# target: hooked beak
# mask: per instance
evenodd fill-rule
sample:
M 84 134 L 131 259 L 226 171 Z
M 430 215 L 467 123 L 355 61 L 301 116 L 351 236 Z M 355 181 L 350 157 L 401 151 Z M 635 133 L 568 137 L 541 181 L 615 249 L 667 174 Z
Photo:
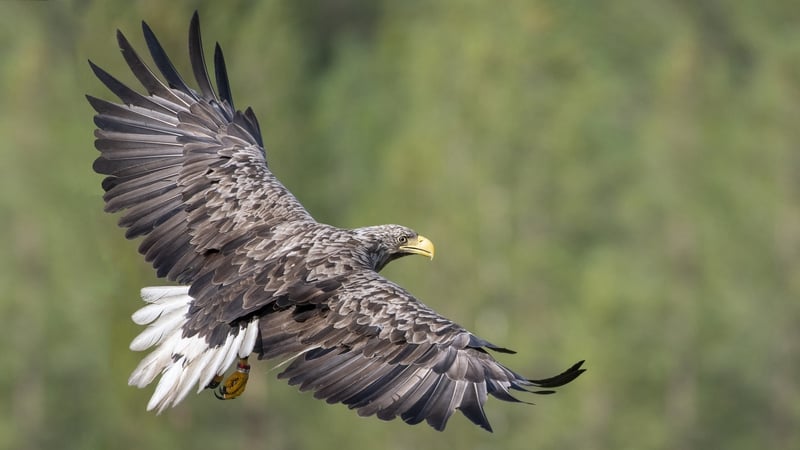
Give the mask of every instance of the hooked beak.
M 432 242 L 423 236 L 419 235 L 414 239 L 410 239 L 405 245 L 399 247 L 399 249 L 405 252 L 425 256 L 433 260 L 434 254 L 434 246 Z

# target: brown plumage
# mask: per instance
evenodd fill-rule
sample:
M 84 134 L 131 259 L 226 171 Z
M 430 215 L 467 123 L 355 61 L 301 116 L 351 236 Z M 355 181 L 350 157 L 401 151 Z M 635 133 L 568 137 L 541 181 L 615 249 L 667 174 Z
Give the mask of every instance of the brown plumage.
M 161 376 L 148 408 L 161 410 L 182 400 L 192 386 L 201 390 L 230 367 L 235 357 L 246 358 L 248 354 L 291 361 L 279 376 L 331 403 L 342 402 L 362 415 L 376 415 L 384 421 L 398 416 L 412 425 L 424 421 L 441 431 L 455 409 L 486 430 L 492 430 L 482 408 L 489 395 L 507 401 L 518 401 L 509 390 L 548 393 L 580 376 L 582 361 L 550 379 L 530 380 L 499 364 L 487 351 L 511 352 L 483 340 L 424 305 L 403 288 L 377 274 L 390 261 L 409 254 L 433 255 L 430 242 L 405 226 L 385 225 L 348 230 L 317 223 L 269 170 L 258 123 L 252 109 L 235 110 L 220 46 L 215 47 L 214 61 L 217 90 L 213 88 L 204 59 L 197 13 L 190 25 L 189 54 L 198 89 L 190 88 L 181 78 L 147 24 L 142 24 L 147 47 L 166 84 L 152 72 L 120 32 L 116 35 L 125 60 L 147 92 L 139 94 L 90 62 L 93 72 L 122 101 L 118 104 L 87 96 L 95 111 L 97 159 L 93 169 L 104 176 L 106 212 L 122 212 L 120 223 L 128 238 L 143 237 L 139 250 L 162 277 L 180 284 L 176 287 L 144 288 L 141 295 L 149 303 L 132 317 L 136 323 L 151 325 L 130 345 L 136 351 L 156 346 L 131 376 L 130 383 L 142 387 Z

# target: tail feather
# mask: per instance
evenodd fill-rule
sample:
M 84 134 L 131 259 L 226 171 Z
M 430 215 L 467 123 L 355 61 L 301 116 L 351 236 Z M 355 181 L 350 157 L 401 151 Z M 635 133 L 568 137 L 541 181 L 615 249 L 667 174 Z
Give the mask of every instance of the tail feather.
M 156 346 L 139 364 L 128 380 L 129 385 L 143 388 L 162 375 L 147 406 L 148 410 L 156 410 L 160 413 L 167 407 L 176 405 L 186 397 L 193 386 L 198 385 L 198 392 L 203 390 L 215 375 L 222 375 L 233 364 L 236 357 L 246 357 L 251 353 L 258 335 L 258 319 L 254 318 L 248 323 L 232 328 L 224 343 L 212 346 L 199 334 L 185 337 L 183 327 L 188 321 L 187 314 L 194 299 L 188 294 L 189 286 L 170 286 L 166 287 L 150 287 L 142 289 L 141 296 L 148 304 L 132 315 L 134 323 L 149 326 L 132 341 L 130 349 L 140 351 Z
M 143 351 L 155 345 L 161 344 L 186 322 L 186 313 L 188 309 L 188 305 L 183 305 L 178 309 L 174 310 L 167 313 L 163 313 L 158 320 L 149 326 L 134 339 L 129 346 L 132 351 Z
M 180 295 L 174 296 L 162 300 L 157 303 L 148 305 L 140 309 L 133 314 L 132 317 L 133 322 L 139 325 L 148 325 L 163 315 L 168 313 L 185 305 L 185 299 Z

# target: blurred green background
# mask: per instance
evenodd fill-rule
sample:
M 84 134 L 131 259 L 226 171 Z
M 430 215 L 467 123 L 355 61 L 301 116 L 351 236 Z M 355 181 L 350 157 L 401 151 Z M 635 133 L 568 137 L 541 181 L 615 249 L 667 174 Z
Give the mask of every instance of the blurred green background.
M 0 279 L 0 449 L 202 448 L 219 449 L 556 449 L 800 448 L 800 43 L 800 8 L 795 1 L 437 1 L 160 2 L 0 1 Z M 500 360 L 530 377 L 551 375 L 584 358 L 590 371 L 552 397 L 527 397 L 535 406 L 488 403 L 495 434 L 485 433 L 457 414 L 444 434 L 426 427 L 361 418 L 341 405 L 329 406 L 276 380 L 271 364 L 256 362 L 246 396 L 233 402 L 218 402 L 208 391 L 159 416 L 144 411 L 152 390 L 127 387 L 127 377 L 143 355 L 127 350 L 138 329 L 130 321 L 141 287 L 161 283 L 102 207 L 100 177 L 93 173 L 92 112 L 82 95 L 111 96 L 88 69 L 87 57 L 134 86 L 116 46 L 114 32 L 119 27 L 144 54 L 139 21 L 149 22 L 179 68 L 188 74 L 187 26 L 193 9 L 199 9 L 208 51 L 218 39 L 225 50 L 234 96 L 239 106 L 253 105 L 261 122 L 272 168 L 318 220 L 345 227 L 401 222 L 434 239 L 438 256 L 432 263 L 411 257 L 384 271 L 434 308 L 491 341 L 520 351 Z

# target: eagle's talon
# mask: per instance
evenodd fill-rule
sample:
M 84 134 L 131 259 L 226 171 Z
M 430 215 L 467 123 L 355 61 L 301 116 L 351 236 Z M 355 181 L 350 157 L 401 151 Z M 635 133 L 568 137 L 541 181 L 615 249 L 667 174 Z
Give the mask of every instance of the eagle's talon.
M 206 389 L 214 389 L 218 387 L 224 378 L 222 375 L 216 375 L 208 384 L 205 388 Z
M 244 392 L 249 376 L 250 367 L 247 363 L 247 358 L 241 358 L 238 363 L 236 371 L 228 377 L 224 384 L 220 386 L 214 394 L 219 400 L 227 400 L 237 398 Z

